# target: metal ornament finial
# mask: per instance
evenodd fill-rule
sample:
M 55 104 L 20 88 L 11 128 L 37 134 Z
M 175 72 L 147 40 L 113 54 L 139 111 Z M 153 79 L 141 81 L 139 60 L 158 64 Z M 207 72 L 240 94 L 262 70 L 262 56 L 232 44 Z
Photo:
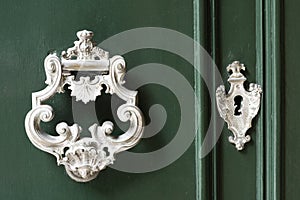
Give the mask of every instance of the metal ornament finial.
M 64 165 L 67 173 L 73 180 L 80 182 L 86 182 L 96 178 L 99 172 L 114 162 L 116 153 L 124 151 L 133 147 L 138 143 L 142 136 L 143 130 L 143 116 L 136 102 L 137 92 L 129 90 L 124 87 L 125 62 L 122 56 L 114 56 L 109 59 L 109 53 L 94 45 L 92 41 L 93 32 L 85 30 L 77 32 L 78 40 L 74 42 L 74 46 L 63 52 L 60 58 L 55 54 L 51 54 L 46 57 L 44 63 L 47 87 L 43 90 L 38 92 L 32 93 L 32 108 L 28 113 L 25 120 L 25 129 L 30 140 L 37 148 L 53 155 L 56 157 L 58 165 Z M 49 98 L 59 92 L 64 92 L 64 85 L 69 85 L 68 89 L 72 89 L 71 96 L 76 97 L 76 101 L 81 101 L 86 104 L 91 101 L 95 101 L 97 96 L 101 95 L 102 86 L 105 85 L 106 89 L 105 93 L 115 94 L 122 99 L 125 103 L 118 108 L 117 115 L 120 120 L 125 122 L 130 121 L 129 129 L 123 134 L 117 137 L 110 136 L 114 129 L 113 122 L 107 121 L 100 125 L 94 124 L 90 126 L 89 131 L 92 137 L 80 137 L 81 132 L 85 131 L 76 123 L 70 126 L 64 122 L 58 123 L 56 127 L 57 137 L 47 133 L 41 129 L 40 122 L 48 122 L 52 120 L 54 116 L 53 110 L 51 106 L 44 103 Z M 71 71 L 95 71 L 98 73 L 92 76 L 85 73 L 77 80 Z
M 235 61 L 226 68 L 228 72 L 233 71 L 228 80 L 231 85 L 229 92 L 226 94 L 224 85 L 219 86 L 216 91 L 216 98 L 217 106 L 220 116 L 226 121 L 228 125 L 228 129 L 232 131 L 234 136 L 229 136 L 229 142 L 235 144 L 237 150 L 243 150 L 245 143 L 249 142 L 252 138 L 248 135 L 246 135 L 247 130 L 252 126 L 251 124 L 252 120 L 257 114 L 260 107 L 260 102 L 262 90 L 260 85 L 252 83 L 250 83 L 249 87 L 249 91 L 246 91 L 243 85 L 247 78 L 241 73 L 241 70 L 245 71 L 245 66 L 239 62 Z

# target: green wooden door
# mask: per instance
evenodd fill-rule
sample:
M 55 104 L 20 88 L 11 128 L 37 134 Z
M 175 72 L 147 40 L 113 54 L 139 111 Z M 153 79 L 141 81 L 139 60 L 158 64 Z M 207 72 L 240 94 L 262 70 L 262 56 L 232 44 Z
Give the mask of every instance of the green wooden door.
M 225 81 L 228 76 L 225 67 L 234 60 L 239 60 L 247 66 L 246 76 L 249 82 L 255 82 L 263 85 L 263 93 L 261 109 L 257 117 L 253 122 L 254 126 L 249 130 L 252 140 L 243 152 L 237 152 L 229 142 L 227 138 L 231 134 L 225 126 L 221 136 L 210 156 L 197 162 L 198 176 L 198 199 L 255 199 L 260 200 L 265 199 L 270 200 L 285 199 L 290 200 L 299 199 L 299 163 L 297 157 L 299 151 L 298 147 L 299 137 L 298 131 L 299 125 L 297 115 L 298 110 L 297 103 L 299 98 L 298 85 L 299 70 L 297 63 L 299 40 L 298 34 L 299 30 L 298 25 L 299 18 L 297 11 L 300 5 L 298 1 L 288 0 L 283 2 L 278 0 L 252 1 L 216 1 L 206 2 L 207 9 L 203 9 L 200 1 L 199 13 L 206 11 L 207 20 L 198 26 L 200 40 L 210 51 Z M 200 146 L 203 136 L 197 140 L 196 148 Z M 209 123 L 204 119 L 198 123 L 207 124 Z M 212 115 L 216 112 L 216 108 L 212 108 Z M 205 99 L 202 101 L 209 104 L 209 100 Z M 199 91 L 205 95 L 205 89 Z
M 1 125 L 0 152 L 1 158 L 0 199 L 94 199 L 125 200 L 129 199 L 220 200 L 264 200 L 298 199 L 300 183 L 299 179 L 298 136 L 297 110 L 298 94 L 297 83 L 300 70 L 297 65 L 299 36 L 297 11 L 300 5 L 297 0 L 288 0 L 283 3 L 279 0 L 228 0 L 224 1 L 212 0 L 155 0 L 149 1 L 137 0 L 35 1 L 1 0 L 0 5 L 1 26 L 0 35 L 0 70 L 1 90 L 0 119 Z M 62 166 L 57 167 L 54 157 L 35 148 L 27 138 L 24 128 L 24 117 L 31 107 L 31 93 L 45 87 L 43 61 L 49 52 L 55 50 L 59 52 L 71 46 L 77 30 L 88 29 L 95 32 L 94 40 L 99 43 L 116 34 L 140 27 L 160 27 L 177 31 L 199 42 L 208 52 L 216 63 L 224 81 L 229 77 L 225 67 L 234 60 L 239 60 L 247 66 L 246 75 L 249 81 L 263 85 L 263 94 L 261 110 L 253 122 L 253 127 L 249 130 L 252 140 L 242 152 L 238 152 L 228 141 L 228 137 L 231 133 L 225 124 L 222 134 L 213 150 L 204 158 L 199 159 L 199 151 L 210 122 L 210 116 L 218 117 L 214 98 L 209 98 L 207 87 L 202 78 L 194 73 L 194 68 L 183 58 L 171 52 L 150 48 L 141 49 L 124 54 L 128 70 L 145 63 L 159 63 L 167 65 L 176 70 L 195 88 L 196 95 L 200 100 L 200 108 L 196 113 L 200 118 L 194 123 L 201 128 L 195 133 L 196 137 L 194 141 L 180 158 L 164 168 L 145 173 L 129 173 L 109 168 L 101 172 L 97 179 L 85 184 L 77 183 L 69 178 Z M 139 105 L 145 115 L 146 124 L 150 124 L 149 108 L 154 104 L 162 104 L 167 114 L 166 122 L 158 134 L 150 138 L 144 139 L 131 151 L 141 153 L 158 150 L 170 142 L 175 136 L 179 128 L 180 120 L 180 106 L 175 94 L 167 88 L 158 84 L 148 84 L 139 88 Z M 49 102 L 57 112 L 52 122 L 43 125 L 44 129 L 54 132 L 56 124 L 61 121 L 74 122 L 72 111 L 72 101 L 68 92 L 52 97 Z M 99 115 L 111 118 L 111 113 L 102 104 L 110 104 L 110 98 L 104 95 L 103 100 L 97 99 L 95 108 L 99 110 L 98 121 L 105 120 Z M 162 36 L 163 40 L 168 40 L 168 36 Z M 197 50 L 194 54 L 197 59 Z

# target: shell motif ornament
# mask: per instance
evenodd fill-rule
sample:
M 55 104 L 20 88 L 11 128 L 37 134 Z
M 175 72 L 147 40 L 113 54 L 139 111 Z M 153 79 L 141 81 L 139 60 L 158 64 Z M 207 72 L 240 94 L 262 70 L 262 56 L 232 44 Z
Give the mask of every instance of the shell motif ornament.
M 92 38 L 94 33 L 90 31 L 84 30 L 77 33 L 78 41 L 74 41 L 74 46 L 65 51 L 59 56 L 55 53 L 47 56 L 44 61 L 44 65 L 46 76 L 46 88 L 38 92 L 32 93 L 32 108 L 27 114 L 25 120 L 25 127 L 29 140 L 39 149 L 55 156 L 58 164 L 64 166 L 68 175 L 74 180 L 78 182 L 87 182 L 96 178 L 101 170 L 114 163 L 116 154 L 134 147 L 142 137 L 144 122 L 142 113 L 137 106 L 137 91 L 132 91 L 127 89 L 123 86 L 124 82 L 123 78 L 126 72 L 125 67 L 125 60 L 120 56 L 109 57 L 109 53 L 98 47 L 93 45 Z M 79 124 L 68 125 L 65 121 L 56 125 L 56 134 L 49 134 L 41 129 L 40 122 L 48 122 L 52 120 L 54 116 L 53 108 L 49 105 L 45 104 L 45 101 L 57 93 L 64 92 L 64 85 L 69 85 L 68 89 L 72 90 L 70 95 L 75 97 L 76 101 L 81 101 L 86 104 L 91 101 L 95 101 L 101 94 L 104 84 L 106 87 L 105 93 L 115 94 L 125 102 L 117 110 L 117 115 L 120 120 L 124 122 L 129 122 L 129 127 L 127 131 L 117 137 L 109 135 L 114 131 L 114 126 L 111 121 L 107 121 L 100 125 L 94 124 L 90 126 L 89 131 L 92 137 L 81 137 L 82 129 Z M 83 74 L 77 80 L 73 72 L 80 72 Z M 87 72 L 98 72 L 92 75 Z
M 246 69 L 244 65 L 237 61 L 235 61 L 227 67 L 227 71 L 232 73 L 229 78 L 228 81 L 231 85 L 229 92 L 226 95 L 225 86 L 223 85 L 219 86 L 216 91 L 216 98 L 217 106 L 220 116 L 226 121 L 228 125 L 228 129 L 232 131 L 233 135 L 229 137 L 229 142 L 235 144 L 236 149 L 240 151 L 244 149 L 245 143 L 249 142 L 251 139 L 250 135 L 246 135 L 246 133 L 251 126 L 252 120 L 257 114 L 259 110 L 260 106 L 261 96 L 262 90 L 260 85 L 252 83 L 250 83 L 248 92 L 244 87 L 244 82 L 246 81 L 246 77 L 240 72 Z

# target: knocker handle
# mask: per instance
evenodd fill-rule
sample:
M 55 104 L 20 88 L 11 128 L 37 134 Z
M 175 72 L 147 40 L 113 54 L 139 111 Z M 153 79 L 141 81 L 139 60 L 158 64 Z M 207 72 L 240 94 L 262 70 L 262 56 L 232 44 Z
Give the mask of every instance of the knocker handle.
M 77 33 L 78 40 L 74 42 L 74 46 L 63 52 L 60 57 L 55 54 L 51 54 L 46 57 L 44 63 L 47 87 L 41 91 L 32 94 L 32 108 L 28 113 L 25 120 L 25 128 L 30 141 L 39 149 L 55 156 L 59 165 L 64 165 L 68 175 L 77 182 L 86 182 L 96 178 L 99 172 L 114 162 L 116 154 L 131 148 L 135 146 L 142 137 L 144 120 L 141 111 L 136 105 L 137 91 L 132 91 L 125 88 L 123 79 L 126 73 L 125 64 L 125 60 L 120 56 L 109 57 L 109 53 L 98 47 L 93 45 L 92 38 L 94 33 L 90 31 L 84 30 Z M 88 130 L 91 134 L 91 137 L 80 137 L 81 132 L 87 130 L 83 130 L 78 124 L 68 125 L 64 122 L 59 123 L 56 128 L 57 136 L 47 133 L 40 128 L 40 121 L 47 122 L 52 120 L 54 116 L 52 107 L 43 103 L 48 99 L 57 93 L 63 92 L 66 84 L 71 91 L 71 96 L 75 97 L 76 101 L 81 101 L 86 104 L 100 96 L 104 85 L 106 86 L 105 93 L 114 94 L 126 102 L 118 108 L 117 115 L 121 121 L 125 122 L 129 121 L 130 125 L 128 130 L 117 138 L 110 136 L 114 129 L 114 124 L 108 120 L 101 125 L 93 124 Z M 72 71 L 97 72 L 96 76 L 87 75 L 81 76 L 77 79 L 72 75 Z

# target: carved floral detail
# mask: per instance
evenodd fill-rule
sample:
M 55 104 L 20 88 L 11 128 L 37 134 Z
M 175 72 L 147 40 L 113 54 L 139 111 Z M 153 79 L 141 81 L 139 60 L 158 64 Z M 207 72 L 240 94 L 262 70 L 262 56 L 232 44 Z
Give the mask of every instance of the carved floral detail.
M 89 76 L 85 77 L 80 77 L 80 80 L 78 81 L 71 81 L 69 88 L 70 89 L 72 90 L 71 95 L 76 97 L 76 101 L 81 101 L 85 103 L 85 104 L 89 102 L 90 101 L 95 101 L 97 96 L 101 95 L 101 91 L 102 89 L 101 84 L 101 80 L 102 80 L 101 76 L 97 76 L 91 81 Z

